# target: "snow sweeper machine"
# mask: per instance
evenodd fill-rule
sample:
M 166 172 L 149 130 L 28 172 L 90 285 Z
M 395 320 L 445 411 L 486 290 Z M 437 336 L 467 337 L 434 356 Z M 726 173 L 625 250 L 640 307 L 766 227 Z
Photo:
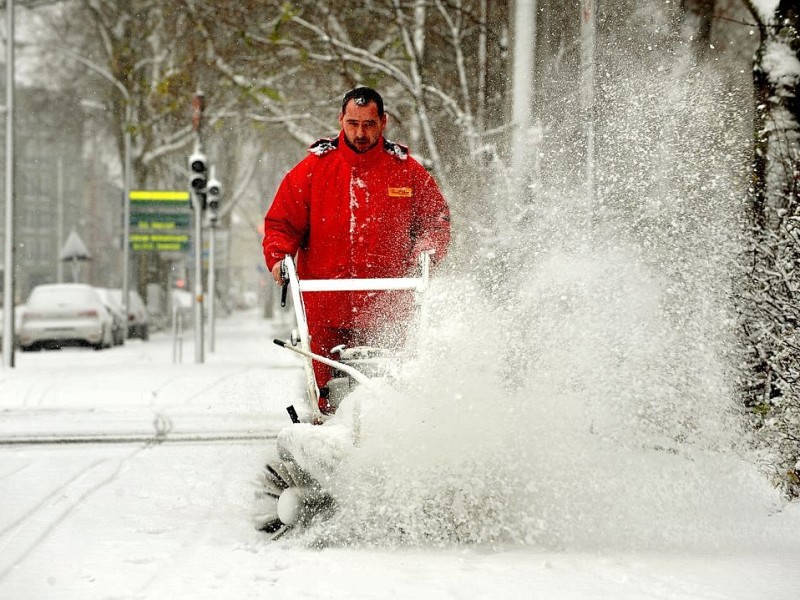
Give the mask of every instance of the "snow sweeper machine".
M 307 526 L 316 519 L 328 517 L 336 508 L 336 498 L 329 488 L 336 476 L 338 468 L 349 450 L 359 445 L 363 435 L 359 400 L 353 398 L 345 411 L 337 410 L 356 387 L 393 376 L 401 358 L 396 349 L 369 346 L 335 347 L 331 352 L 338 357 L 334 359 L 311 352 L 307 317 L 303 299 L 305 295 L 321 292 L 354 292 L 413 291 L 415 306 L 419 313 L 422 296 L 429 286 L 430 254 L 422 253 L 419 258 L 418 277 L 359 279 L 314 279 L 300 280 L 292 257 L 287 255 L 282 264 L 283 287 L 281 305 L 285 307 L 289 293 L 296 323 L 288 340 L 274 339 L 275 344 L 298 355 L 304 363 L 305 397 L 297 406 L 291 405 L 286 408 L 292 423 L 278 433 L 274 458 L 268 461 L 259 477 L 257 495 L 258 506 L 255 516 L 257 527 L 275 540 L 294 528 Z M 336 410 L 332 415 L 323 414 L 319 407 L 320 393 L 314 374 L 314 360 L 331 367 L 333 375 L 326 385 L 328 404 Z

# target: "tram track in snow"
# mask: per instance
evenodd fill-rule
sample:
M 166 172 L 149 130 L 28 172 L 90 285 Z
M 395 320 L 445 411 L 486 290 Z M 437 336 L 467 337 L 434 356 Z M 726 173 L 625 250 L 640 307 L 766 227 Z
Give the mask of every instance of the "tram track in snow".
M 0 581 L 5 580 L 8 575 L 32 553 L 91 496 L 115 480 L 129 461 L 146 447 L 142 446 L 120 457 L 112 457 L 99 459 L 82 468 L 64 482 L 57 485 L 35 505 L 0 531 Z
M 276 440 L 276 434 L 265 432 L 211 432 L 193 433 L 187 432 L 164 435 L 139 433 L 87 434 L 63 435 L 65 434 L 49 435 L 45 434 L 8 436 L 0 437 L 0 447 L 17 446 L 28 446 L 98 444 L 125 445 L 154 445 L 167 443 L 172 444 L 194 444 L 232 442 L 254 442 Z
M 195 416 L 182 415 L 181 419 L 189 420 L 189 427 L 176 428 L 172 418 L 164 413 L 158 412 L 153 415 L 151 423 L 153 429 L 138 427 L 133 430 L 122 428 L 111 431 L 99 431 L 95 428 L 81 431 L 41 431 L 0 431 L 0 448 L 12 446 L 33 446 L 86 445 L 104 444 L 119 445 L 132 444 L 148 446 L 162 444 L 203 444 L 233 442 L 240 443 L 257 442 L 274 440 L 277 434 L 276 429 L 266 429 L 242 428 L 240 423 L 224 423 L 220 428 L 214 428 L 212 423 L 208 423 L 208 417 L 203 417 L 206 426 L 198 429 Z
M 0 582 L 4 580 L 33 553 L 92 496 L 117 480 L 128 464 L 142 453 L 154 447 L 164 444 L 254 443 L 274 440 L 277 433 L 265 431 L 231 431 L 175 432 L 168 418 L 162 416 L 154 421 L 156 429 L 149 433 L 84 433 L 73 435 L 27 435 L 3 436 L 0 440 L 0 447 L 45 446 L 104 445 L 117 448 L 113 455 L 94 460 L 82 467 L 63 481 L 50 488 L 33 506 L 4 526 L 0 534 Z M 126 449 L 126 445 L 135 447 Z

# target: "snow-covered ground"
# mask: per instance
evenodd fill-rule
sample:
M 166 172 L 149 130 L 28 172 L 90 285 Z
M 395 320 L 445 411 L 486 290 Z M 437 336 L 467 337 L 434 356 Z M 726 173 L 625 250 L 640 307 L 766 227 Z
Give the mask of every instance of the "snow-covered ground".
M 219 320 L 215 352 L 206 355 L 206 364 L 194 365 L 191 336 L 185 341 L 183 363 L 173 363 L 173 341 L 168 333 L 154 334 L 148 343 L 130 339 L 124 347 L 99 352 L 78 349 L 17 355 L 17 368 L 0 370 L 0 598 L 347 598 L 484 599 L 488 598 L 794 600 L 800 588 L 800 512 L 797 506 L 782 507 L 758 473 L 734 457 L 675 452 L 629 453 L 624 444 L 611 461 L 582 455 L 595 451 L 578 436 L 571 440 L 586 471 L 559 478 L 554 469 L 574 466 L 556 446 L 542 445 L 530 468 L 553 469 L 550 490 L 547 477 L 521 491 L 541 501 L 541 521 L 525 524 L 526 536 L 485 536 L 488 542 L 443 542 L 438 527 L 434 542 L 403 545 L 358 531 L 351 542 L 321 548 L 309 546 L 308 537 L 286 537 L 274 543 L 253 528 L 254 481 L 279 429 L 290 424 L 283 407 L 300 394 L 301 372 L 296 358 L 270 343 L 282 330 L 248 311 Z M 468 414 L 455 421 L 455 429 L 435 434 L 453 442 L 433 449 L 445 463 L 448 446 L 463 452 L 465 435 L 484 454 L 487 446 L 479 440 L 481 427 L 496 428 L 496 423 L 469 422 Z M 409 460 L 419 461 L 430 441 L 424 434 L 414 441 L 412 420 L 401 418 L 381 429 L 381 437 L 406 436 Z M 624 478 L 644 472 L 650 476 L 629 480 L 629 487 L 641 486 L 640 493 L 627 493 Z M 354 503 L 363 505 L 371 491 L 354 492 Z M 414 467 L 402 472 L 413 489 Z M 543 429 L 531 422 L 531 431 L 544 439 Z M 507 522 L 487 514 L 485 524 Z M 619 465 L 616 479 L 605 464 Z M 647 486 L 659 487 L 657 503 Z M 73 442 L 53 444 L 48 435 Z M 374 491 L 375 501 L 392 488 Z M 596 477 L 606 477 L 606 485 L 592 484 Z M 548 527 L 552 535 L 530 535 Z M 718 489 L 701 497 L 697 489 Z M 424 516 L 413 526 L 425 529 Z

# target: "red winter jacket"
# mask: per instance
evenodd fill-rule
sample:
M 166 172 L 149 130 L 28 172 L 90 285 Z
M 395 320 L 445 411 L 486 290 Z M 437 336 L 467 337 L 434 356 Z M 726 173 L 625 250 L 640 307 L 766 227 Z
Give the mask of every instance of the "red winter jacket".
M 419 162 L 410 157 L 406 147 L 381 139 L 375 147 L 363 154 L 356 153 L 345 143 L 344 134 L 340 132 L 338 138 L 321 139 L 310 147 L 308 156 L 290 171 L 283 180 L 265 217 L 264 255 L 269 270 L 287 254 L 295 255 L 300 279 L 403 277 L 416 267 L 418 254 L 427 248 L 435 251 L 434 260 L 441 260 L 446 253 L 450 235 L 448 207 L 435 181 Z M 353 328 L 374 326 L 387 314 L 374 314 L 378 294 L 365 292 L 315 292 L 304 295 L 304 302 L 310 323 L 328 327 Z

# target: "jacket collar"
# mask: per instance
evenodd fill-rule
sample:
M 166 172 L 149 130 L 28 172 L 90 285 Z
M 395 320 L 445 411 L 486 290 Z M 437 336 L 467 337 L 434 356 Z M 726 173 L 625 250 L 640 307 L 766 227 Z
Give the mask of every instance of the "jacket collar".
M 348 145 L 345 139 L 344 132 L 340 130 L 339 137 L 338 150 L 350 165 L 362 167 L 371 165 L 376 162 L 380 157 L 384 150 L 385 141 L 382 135 L 376 145 L 365 153 L 357 153 Z

